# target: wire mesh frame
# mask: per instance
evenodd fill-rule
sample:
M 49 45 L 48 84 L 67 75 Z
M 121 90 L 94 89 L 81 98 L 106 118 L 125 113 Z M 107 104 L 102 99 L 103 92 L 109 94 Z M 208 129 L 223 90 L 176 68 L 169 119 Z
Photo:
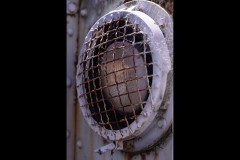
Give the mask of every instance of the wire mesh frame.
M 160 106 L 165 89 L 165 84 L 167 80 L 167 74 L 169 70 L 171 62 L 170 61 L 169 52 L 166 44 L 164 40 L 165 39 L 158 25 L 149 17 L 145 14 L 141 12 L 137 11 L 130 11 L 116 10 L 105 15 L 98 20 L 93 26 L 90 30 L 85 38 L 85 42 L 92 42 L 87 44 L 82 47 L 78 62 L 77 69 L 76 83 L 79 103 L 82 104 L 81 110 L 85 119 L 91 128 L 97 133 L 101 136 L 107 139 L 112 140 L 117 140 L 130 139 L 141 134 L 150 125 L 157 113 L 157 111 Z M 150 89 L 150 95 L 144 105 L 144 112 L 137 116 L 137 120 L 134 120 L 129 126 L 124 128 L 120 130 L 109 130 L 105 128 L 100 126 L 92 117 L 89 108 L 85 107 L 88 103 L 82 94 L 87 92 L 84 89 L 82 75 L 87 74 L 84 72 L 84 66 L 89 66 L 89 61 L 81 64 L 79 63 L 88 58 L 92 55 L 91 50 L 87 50 L 88 46 L 90 48 L 94 45 L 96 49 L 96 41 L 92 40 L 94 34 L 92 33 L 97 33 L 97 28 L 99 28 L 100 24 L 104 24 L 104 22 L 110 23 L 114 19 L 118 19 L 115 17 L 124 17 L 124 16 L 128 17 L 129 21 L 133 24 L 137 24 L 144 36 L 144 40 L 148 43 L 151 48 L 151 54 L 153 58 L 152 65 L 154 66 L 153 73 L 152 77 L 153 83 L 152 89 Z M 86 55 L 85 57 L 81 55 Z
M 116 97 L 112 97 L 109 99 L 104 98 L 103 88 L 109 89 L 109 86 L 98 86 L 93 82 L 100 81 L 97 83 L 101 83 L 100 72 L 100 68 L 104 65 L 100 63 L 94 66 L 94 61 L 101 62 L 101 57 L 106 53 L 107 43 L 115 42 L 120 40 L 124 42 L 124 41 L 128 41 L 129 45 L 134 47 L 137 45 L 143 47 L 142 52 L 138 53 L 134 53 L 131 55 L 126 57 L 122 56 L 122 59 L 129 57 L 133 57 L 134 62 L 134 56 L 138 55 L 142 55 L 143 59 L 144 59 L 145 77 L 136 77 L 135 79 L 131 79 L 128 81 L 136 81 L 138 87 L 138 79 L 145 78 L 148 83 L 148 87 L 142 90 L 138 90 L 131 92 L 128 91 L 128 87 L 126 87 L 128 93 L 122 94 L 118 94 L 118 96 L 122 96 L 126 94 L 131 104 L 127 106 L 122 105 L 121 98 L 120 99 L 121 106 L 124 110 L 125 107 L 140 105 L 142 111 L 145 103 L 140 95 L 140 92 L 146 90 L 150 93 L 151 86 L 149 82 L 153 78 L 152 70 L 150 75 L 149 72 L 149 67 L 151 70 L 153 65 L 147 56 L 151 54 L 147 45 L 148 42 L 145 35 L 139 30 L 136 24 L 131 24 L 127 22 L 128 18 L 123 18 L 121 19 L 111 21 L 113 22 L 106 23 L 102 26 L 96 28 L 97 34 L 91 36 L 93 37 L 90 42 L 85 43 L 86 49 L 83 55 L 80 65 L 84 68 L 82 72 L 78 73 L 78 76 L 82 76 L 83 80 L 81 81 L 85 84 L 80 84 L 84 90 L 86 88 L 86 92 L 78 96 L 84 96 L 88 97 L 88 104 L 80 106 L 83 107 L 88 107 L 91 111 L 91 115 L 86 116 L 93 116 L 97 123 L 106 129 L 119 130 L 129 125 L 132 121 L 137 120 L 137 115 L 136 111 L 132 107 L 133 115 L 129 116 L 125 114 L 119 119 L 119 115 L 117 115 L 117 111 L 113 108 L 107 109 L 107 104 L 103 101 L 109 100 Z M 129 99 L 129 94 L 137 92 L 140 100 L 140 104 L 132 104 L 130 97 Z M 113 73 L 115 77 L 115 84 L 120 85 L 116 81 L 116 73 L 128 70 L 130 68 L 126 68 L 122 67 L 124 68 L 119 70 Z M 116 59 L 111 60 L 104 64 L 107 64 L 116 61 Z M 109 116 L 109 112 L 114 115 L 115 119 Z M 136 41 L 140 34 L 140 36 L 144 39 Z M 136 74 L 136 66 L 130 67 L 135 70 Z M 96 94 L 97 90 L 101 94 L 100 96 Z M 105 51 L 101 52 L 101 48 L 105 49 Z M 106 73 L 106 76 L 112 73 Z M 116 50 L 121 48 L 113 48 Z M 126 79 L 123 83 L 127 83 Z M 120 89 L 117 87 L 118 93 Z M 109 42 L 109 39 L 114 40 Z M 128 47 L 123 45 L 123 48 Z M 121 124 L 125 122 L 125 125 Z M 131 31 L 126 31 L 130 29 Z M 113 127 L 114 123 L 116 125 Z M 91 72 L 89 75 L 89 71 Z M 92 107 L 95 105 L 96 107 Z M 92 90 L 88 89 L 91 88 Z M 98 116 L 98 118 L 95 117 Z

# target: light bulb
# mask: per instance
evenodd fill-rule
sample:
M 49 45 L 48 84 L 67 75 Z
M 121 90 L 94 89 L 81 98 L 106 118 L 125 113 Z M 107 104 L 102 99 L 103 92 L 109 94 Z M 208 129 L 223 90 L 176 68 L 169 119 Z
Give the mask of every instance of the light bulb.
M 147 83 L 146 70 L 144 65 L 144 61 L 137 49 L 127 42 L 115 42 L 108 47 L 106 53 L 103 55 L 101 69 L 101 78 L 102 86 L 104 87 L 103 91 L 106 97 L 110 102 L 112 104 L 113 108 L 123 113 L 132 113 L 134 108 L 135 112 L 136 110 L 140 109 L 140 102 L 143 101 L 147 93 Z

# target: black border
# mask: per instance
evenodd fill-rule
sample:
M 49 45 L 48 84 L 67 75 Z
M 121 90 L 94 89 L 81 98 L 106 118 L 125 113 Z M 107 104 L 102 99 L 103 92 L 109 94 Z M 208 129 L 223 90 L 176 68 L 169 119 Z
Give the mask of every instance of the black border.
M 2 2 L 3 9 L 2 18 L 2 54 L 2 101 L 2 135 L 3 157 L 8 157 L 17 156 L 17 158 L 32 159 L 38 158 L 43 159 L 66 159 L 66 42 L 66 0 L 61 1 L 13 2 Z M 238 62 L 237 52 L 232 48 L 238 46 L 234 40 L 237 36 L 237 19 L 235 11 L 238 11 L 237 4 L 225 2 L 225 3 L 209 1 L 175 1 L 174 1 L 174 128 L 174 159 L 208 159 L 210 155 L 223 157 L 223 155 L 231 156 L 227 151 L 235 149 L 226 143 L 236 140 L 234 135 L 237 129 L 237 120 L 231 117 L 239 117 L 231 110 L 238 107 L 230 100 L 238 100 L 237 94 L 229 90 L 237 88 L 238 81 L 234 81 Z M 222 124 L 226 120 L 231 122 Z
M 66 0 L 60 1 L 34 1 L 28 2 L 24 1 L 10 2 L 3 2 L 2 5 L 4 10 L 2 22 L 2 56 L 2 68 L 3 72 L 2 93 L 2 116 L 2 129 L 5 130 L 1 143 L 3 149 L 2 156 L 8 159 L 14 159 L 13 156 L 22 159 L 66 159 Z M 7 6 L 11 6 L 9 9 Z

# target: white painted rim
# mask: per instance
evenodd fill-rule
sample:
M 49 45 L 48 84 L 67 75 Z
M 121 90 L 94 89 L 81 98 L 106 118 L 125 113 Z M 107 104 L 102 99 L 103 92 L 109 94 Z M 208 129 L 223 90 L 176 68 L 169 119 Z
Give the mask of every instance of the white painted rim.
M 90 30 L 85 39 L 85 42 L 91 40 L 91 35 L 95 33 L 94 28 L 106 21 L 110 22 L 112 18 L 118 18 L 122 16 L 128 16 L 129 22 L 138 24 L 139 29 L 144 33 L 148 33 L 147 36 L 150 41 L 149 45 L 152 53 L 153 65 L 153 73 L 154 75 L 152 83 L 152 87 L 150 91 L 152 98 L 149 95 L 147 102 L 144 107 L 144 111 L 143 111 L 137 116 L 138 122 L 134 121 L 129 126 L 124 128 L 120 130 L 110 130 L 106 129 L 99 125 L 93 125 L 98 123 L 91 117 L 88 117 L 90 111 L 87 107 L 83 106 L 88 103 L 85 97 L 78 97 L 80 105 L 83 105 L 81 108 L 84 117 L 87 122 L 92 129 L 101 136 L 107 139 L 115 141 L 130 139 L 134 138 L 140 134 L 151 124 L 154 119 L 161 104 L 164 94 L 166 88 L 167 78 L 167 74 L 171 67 L 171 63 L 168 48 L 161 30 L 154 20 L 144 13 L 139 11 L 132 11 L 118 10 L 109 13 L 99 19 L 93 26 Z M 83 71 L 83 67 L 77 64 L 77 73 L 76 81 L 78 87 L 82 82 L 82 78 L 78 74 Z M 84 93 L 83 89 L 80 85 L 77 89 L 78 96 Z M 80 52 L 79 58 L 79 62 L 81 62 L 81 58 L 86 48 L 83 46 Z

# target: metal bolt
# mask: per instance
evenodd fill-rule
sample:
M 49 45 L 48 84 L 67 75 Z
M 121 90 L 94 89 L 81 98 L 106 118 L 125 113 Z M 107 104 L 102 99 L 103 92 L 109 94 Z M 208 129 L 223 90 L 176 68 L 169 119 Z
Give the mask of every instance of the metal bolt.
M 71 134 L 70 130 L 67 130 L 66 133 L 67 139 L 70 138 L 70 134 Z
M 147 117 L 147 113 L 145 112 L 144 111 L 142 115 L 145 117 Z
M 166 125 L 166 120 L 164 119 L 162 119 L 158 121 L 158 125 L 161 129 L 162 128 Z
M 83 17 L 87 16 L 87 9 L 86 8 L 82 8 L 80 12 L 80 15 Z
M 72 81 L 70 77 L 67 77 L 67 81 L 66 84 L 69 89 L 72 85 Z
M 70 37 L 74 34 L 74 30 L 72 28 L 68 28 L 67 31 L 67 32 Z
M 73 14 L 76 13 L 77 9 L 76 5 L 72 2 L 68 3 L 68 11 Z
M 82 143 L 79 139 L 77 142 L 77 146 L 80 150 L 82 147 Z

